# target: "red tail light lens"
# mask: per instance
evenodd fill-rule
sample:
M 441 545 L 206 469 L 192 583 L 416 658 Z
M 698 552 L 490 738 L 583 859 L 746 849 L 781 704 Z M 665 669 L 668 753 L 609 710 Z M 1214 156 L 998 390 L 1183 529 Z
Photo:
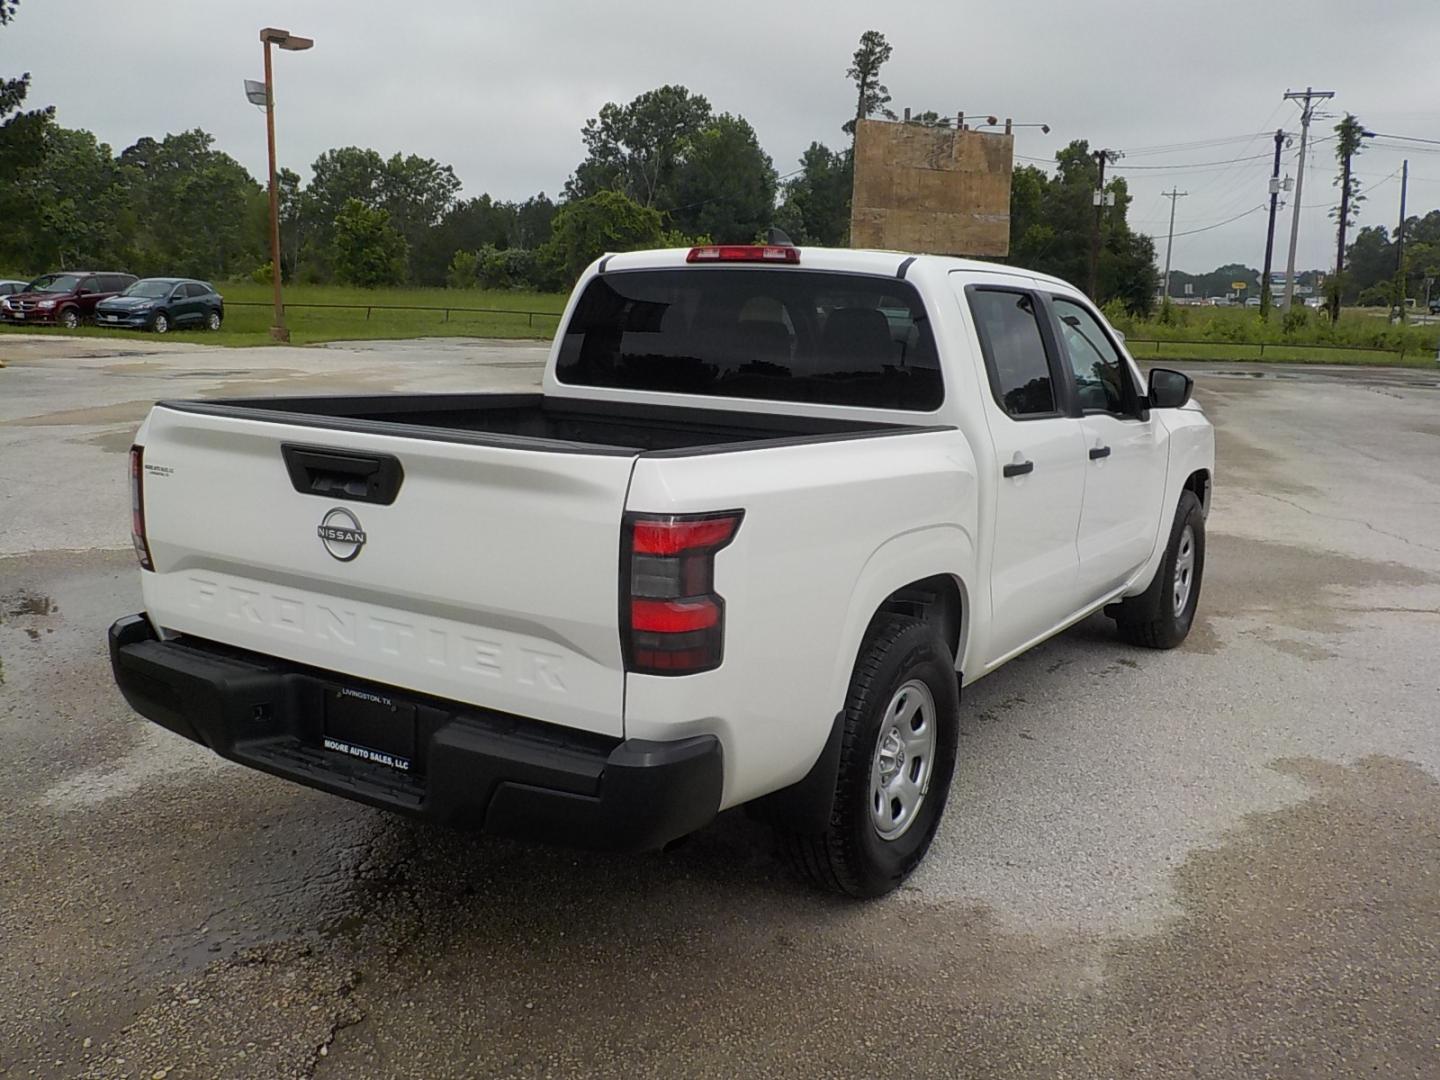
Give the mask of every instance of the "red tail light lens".
M 137 445 L 132 445 L 129 456 L 129 465 L 132 520 L 132 540 L 137 558 L 143 570 L 153 571 L 153 564 L 147 540 L 144 507 L 143 482 L 143 459 L 144 447 Z
M 687 263 L 724 262 L 757 262 L 787 264 L 798 264 L 800 260 L 799 248 L 783 245 L 707 245 L 692 248 L 687 255 Z
M 719 668 L 723 658 L 724 628 L 724 600 L 714 590 L 714 554 L 733 540 L 744 513 L 738 510 L 706 515 L 630 515 L 626 520 L 624 542 L 623 642 L 627 672 L 680 676 Z

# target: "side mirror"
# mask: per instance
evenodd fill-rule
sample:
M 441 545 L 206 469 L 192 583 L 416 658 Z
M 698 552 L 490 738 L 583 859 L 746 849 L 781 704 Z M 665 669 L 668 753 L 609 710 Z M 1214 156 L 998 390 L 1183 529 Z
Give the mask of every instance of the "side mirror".
M 1190 400 L 1193 389 L 1193 379 L 1184 373 L 1170 369 L 1154 368 L 1149 372 L 1148 389 L 1149 405 L 1154 408 L 1180 408 Z

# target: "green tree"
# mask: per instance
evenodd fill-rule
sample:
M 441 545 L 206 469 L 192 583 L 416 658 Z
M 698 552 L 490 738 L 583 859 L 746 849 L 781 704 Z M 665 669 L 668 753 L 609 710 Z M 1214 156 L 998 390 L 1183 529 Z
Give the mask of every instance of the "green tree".
M 580 132 L 588 153 L 564 188 L 568 200 L 589 198 L 603 191 L 618 191 L 645 207 L 673 208 L 673 184 L 675 175 L 693 139 L 712 121 L 709 101 L 679 85 L 666 85 L 639 95 L 626 106 L 608 102 L 594 118 L 588 119 Z
M 368 207 L 359 198 L 352 198 L 342 206 L 334 221 L 332 245 L 332 259 L 337 279 L 343 283 L 367 287 L 397 284 L 404 280 L 406 272 L 407 248 L 405 238 L 391 225 L 389 212 L 385 209 Z
M 426 241 L 428 232 L 442 221 L 453 205 L 461 185 L 451 167 L 421 156 L 394 154 L 387 160 L 373 149 L 350 146 L 325 151 L 313 164 L 311 181 L 305 192 L 303 217 L 316 252 L 333 251 L 334 223 L 349 200 L 356 200 L 369 209 L 385 209 L 390 216 L 390 224 L 405 238 L 409 250 L 429 258 L 425 264 L 427 278 L 440 279 L 456 247 L 434 256 Z M 412 277 L 419 267 L 409 267 Z
M 595 195 L 566 203 L 555 216 L 545 257 L 562 271 L 567 281 L 573 282 L 588 265 L 604 253 L 642 249 L 658 245 L 664 232 L 662 216 L 658 211 L 640 204 L 617 191 L 603 191 Z
M 33 193 L 22 186 L 19 179 L 23 173 L 40 165 L 46 153 L 46 132 L 53 121 L 54 107 L 27 110 L 23 108 L 29 90 L 30 76 L 28 72 L 16 78 L 0 78 L 0 221 L 5 223 L 0 232 L 0 258 L 13 264 L 32 265 L 30 252 L 38 241 L 38 210 Z M 16 15 L 18 0 L 0 0 L 0 25 L 7 25 Z
M 50 125 L 46 131 L 46 151 L 42 163 L 25 171 L 21 183 L 28 188 L 37 212 L 38 235 L 29 252 L 34 265 L 77 266 L 112 262 L 117 256 L 117 243 L 126 193 L 109 146 L 98 142 L 92 133 Z
M 1360 230 L 1346 247 L 1346 279 L 1342 302 L 1353 303 L 1362 293 L 1380 286 L 1390 288 L 1396 269 L 1396 250 L 1384 226 L 1370 226 Z
M 1352 169 L 1352 159 L 1362 151 L 1365 129 L 1356 116 L 1348 112 L 1336 126 L 1336 156 L 1339 166 L 1334 184 L 1341 189 L 1341 200 L 1329 214 L 1337 223 L 1337 247 L 1340 251 L 1342 272 L 1332 276 L 1327 284 L 1328 304 L 1332 321 L 1338 319 L 1342 300 L 1347 293 L 1357 292 L 1348 283 L 1349 273 L 1344 271 L 1343 262 L 1346 230 L 1357 222 L 1359 206 L 1364 200 L 1358 175 Z
M 440 285 L 448 280 L 447 268 L 458 252 L 472 253 L 485 246 L 507 247 L 515 224 L 515 210 L 513 204 L 495 201 L 487 193 L 454 204 L 437 224 L 426 230 L 412 250 L 412 262 L 417 282 L 428 285 Z
M 796 243 L 835 247 L 845 246 L 848 242 L 852 188 L 852 167 L 849 153 L 832 151 L 821 143 L 813 142 L 800 158 L 801 170 L 785 187 L 784 198 L 776 216 L 777 223 Z
M 516 205 L 509 246 L 517 248 L 536 250 L 542 247 L 550 238 L 553 220 L 557 211 L 556 205 L 543 191 Z
M 747 243 L 773 222 L 777 176 L 771 158 L 764 152 L 752 127 L 743 118 L 726 113 L 717 117 L 692 139 L 684 161 L 677 170 L 674 193 L 678 203 L 670 215 L 676 226 L 687 233 L 709 235 L 718 243 Z
M 234 158 L 213 148 L 213 137 L 198 128 L 156 140 L 145 137 L 121 153 L 119 165 L 126 186 L 128 210 L 136 224 L 133 235 L 124 245 L 124 260 L 134 272 L 142 274 L 171 274 L 207 278 L 247 273 L 266 259 L 268 203 L 263 189 Z
M 895 120 L 895 114 L 887 107 L 891 99 L 888 88 L 879 82 L 881 68 L 891 57 L 893 50 L 880 31 L 870 30 L 863 33 L 846 74 L 856 85 L 857 103 L 855 117 L 841 128 L 848 134 L 854 135 L 858 121 L 878 114 L 888 119 Z
M 1010 262 L 1075 282 L 1083 282 L 1088 275 L 1094 209 L 1093 192 L 1098 180 L 1098 168 L 1087 142 L 1078 139 L 1056 153 L 1056 170 L 1052 175 L 1027 165 L 1015 171 L 1012 181 Z M 1154 265 L 1154 244 L 1150 237 L 1133 233 L 1126 222 L 1131 200 L 1124 178 L 1112 177 L 1104 187 L 1114 201 L 1103 213 L 1099 284 L 1101 304 L 1118 298 L 1132 314 L 1149 314 L 1159 280 Z

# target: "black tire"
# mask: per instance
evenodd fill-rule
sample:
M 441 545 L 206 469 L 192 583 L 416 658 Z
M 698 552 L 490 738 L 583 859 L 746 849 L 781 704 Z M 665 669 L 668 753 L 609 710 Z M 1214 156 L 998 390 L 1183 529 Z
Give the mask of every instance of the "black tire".
M 798 871 L 819 887 L 858 898 L 875 898 L 896 889 L 924 859 L 942 817 L 954 769 L 958 736 L 959 683 L 951 655 L 934 626 L 910 618 L 884 617 L 872 627 L 862 647 L 847 696 L 841 753 L 829 827 L 821 835 L 807 835 L 781 830 L 783 848 Z M 893 839 L 884 839 L 871 817 L 872 768 L 890 707 L 903 687 L 912 681 L 923 683 L 933 700 L 935 731 L 934 755 L 921 799 L 907 827 Z
M 213 332 L 220 330 L 222 324 L 223 318 L 219 311 L 212 310 L 207 313 L 203 324 L 206 330 Z
M 1191 629 L 1203 581 L 1205 554 L 1205 521 L 1202 505 L 1194 493 L 1186 489 L 1181 495 L 1171 529 L 1166 551 L 1153 581 L 1144 593 L 1106 609 L 1115 618 L 1121 638 L 1132 645 L 1155 649 L 1173 649 L 1183 642 Z M 1188 528 L 1191 549 L 1189 581 L 1184 603 L 1177 608 L 1177 566 L 1185 556 L 1184 546 Z
M 57 320 L 61 327 L 68 330 L 73 330 L 79 327 L 81 320 L 78 310 L 74 308 L 67 308 L 59 313 Z
M 150 324 L 150 330 L 158 334 L 164 334 L 168 332 L 170 328 L 170 322 L 168 316 L 163 312 L 158 312 L 152 318 Z

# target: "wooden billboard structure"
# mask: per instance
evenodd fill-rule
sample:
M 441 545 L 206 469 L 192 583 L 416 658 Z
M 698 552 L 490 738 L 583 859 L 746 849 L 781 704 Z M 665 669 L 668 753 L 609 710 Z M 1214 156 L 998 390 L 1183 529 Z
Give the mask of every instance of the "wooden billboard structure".
M 1009 253 L 1011 179 L 1013 170 L 1013 135 L 903 122 L 861 120 L 856 130 L 850 246 L 935 254 L 1001 257 Z

